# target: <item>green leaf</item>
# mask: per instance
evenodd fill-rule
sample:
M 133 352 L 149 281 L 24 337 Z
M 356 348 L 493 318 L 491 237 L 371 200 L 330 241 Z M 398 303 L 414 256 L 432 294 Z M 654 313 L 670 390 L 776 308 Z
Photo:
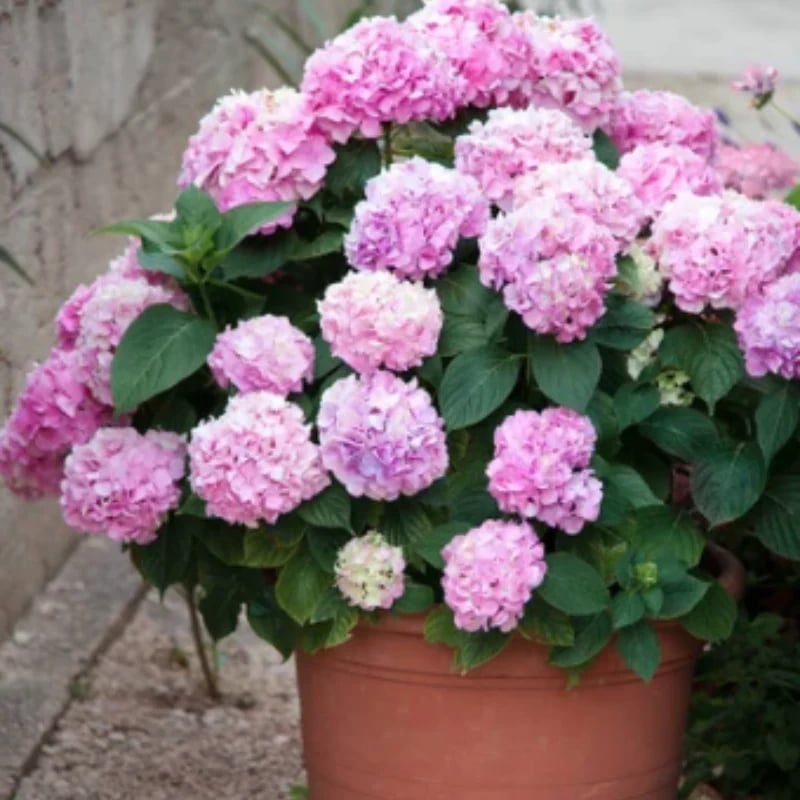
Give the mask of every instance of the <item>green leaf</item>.
M 640 621 L 645 614 L 646 610 L 645 604 L 641 597 L 638 593 L 625 591 L 618 594 L 612 598 L 611 607 L 612 623 L 615 630 L 633 625 Z
M 314 379 L 318 380 L 326 376 L 332 372 L 343 363 L 340 360 L 332 355 L 329 344 L 320 336 L 314 338 L 315 356 L 315 366 Z
M 488 344 L 491 337 L 487 334 L 484 322 L 480 318 L 446 314 L 438 344 L 437 353 L 442 357 L 451 357 L 472 350 L 484 347 Z
M 656 586 L 642 593 L 641 596 L 647 611 L 651 616 L 657 616 L 660 612 L 664 602 L 664 593 L 661 587 Z
M 800 394 L 795 386 L 787 383 L 779 391 L 764 395 L 760 401 L 755 413 L 758 443 L 768 463 L 782 447 L 789 442 L 800 420 Z
M 709 448 L 695 460 L 691 478 L 691 489 L 693 498 L 698 509 L 713 527 L 740 518 L 757 502 L 764 488 L 766 480 L 766 469 L 760 449 L 755 443 L 743 443 L 721 442 Z
M 146 219 L 146 220 L 135 219 L 124 221 L 103 227 L 95 231 L 95 234 L 121 234 L 140 238 L 143 242 L 150 242 L 159 250 L 169 253 L 175 253 L 181 250 L 182 244 L 173 223 Z
M 351 608 L 336 586 L 332 586 L 322 597 L 317 604 L 310 619 L 311 624 L 333 619 L 351 610 Z
M 287 659 L 291 656 L 296 646 L 300 628 L 292 619 L 277 603 L 274 586 L 267 586 L 260 597 L 256 600 L 247 604 L 247 620 L 257 635 L 271 644 Z
M 665 452 L 687 462 L 693 462 L 698 456 L 707 452 L 709 448 L 716 445 L 718 435 L 712 420 L 700 412 L 690 408 L 666 407 L 658 410 L 639 425 L 640 433 Z
M 326 189 L 338 197 L 350 196 L 359 198 L 363 193 L 364 187 L 367 181 L 379 173 L 381 169 L 381 153 L 375 140 L 351 138 L 345 145 L 335 145 L 336 159 L 328 168 L 325 184 Z
M 194 185 L 190 185 L 178 195 L 175 206 L 179 223 L 185 226 L 195 226 L 207 229 L 211 233 L 217 230 L 222 223 L 222 217 L 213 200 L 208 194 Z
M 612 170 L 616 170 L 619 165 L 620 159 L 620 154 L 618 148 L 607 134 L 603 130 L 598 128 L 593 135 L 593 150 L 598 161 L 607 167 Z
M 597 344 L 616 349 L 628 351 L 638 346 L 648 336 L 655 324 L 655 317 L 652 311 L 642 304 L 630 299 L 612 293 L 606 300 L 606 312 L 591 330 L 591 339 Z
M 437 569 L 443 569 L 444 563 L 441 553 L 442 549 L 457 535 L 465 532 L 470 529 L 472 523 L 466 522 L 453 521 L 436 527 L 426 533 L 414 546 L 414 552 Z
M 149 251 L 145 245 L 141 245 L 137 252 L 137 260 L 140 266 L 146 270 L 166 274 L 181 280 L 185 279 L 185 271 L 181 262 L 171 255 L 163 253 L 157 250 Z
M 736 604 L 728 592 L 718 583 L 712 583 L 702 600 L 685 616 L 680 620 L 685 629 L 691 634 L 699 639 L 712 642 L 719 642 L 728 638 L 733 631 L 737 616 L 737 609 Z
M 201 367 L 212 348 L 216 337 L 216 331 L 211 323 L 196 316 L 180 311 L 167 303 L 148 307 L 127 329 L 116 351 L 111 368 L 111 386 L 115 409 L 120 413 L 132 410 L 148 399 L 172 387 Z
M 192 493 L 186 499 L 174 514 L 181 516 L 190 516 L 203 518 L 207 517 L 206 504 L 204 500 L 198 496 Z
M 428 586 L 407 580 L 404 594 L 392 605 L 392 610 L 400 613 L 415 614 L 421 613 L 429 609 L 434 603 L 434 594 L 432 589 Z
M 227 584 L 212 587 L 201 599 L 198 606 L 206 628 L 213 640 L 218 641 L 233 633 L 237 626 L 242 604 L 242 599 L 237 586 Z
M 276 597 L 280 605 L 296 622 L 303 624 L 308 621 L 317 604 L 330 587 L 332 582 L 331 576 L 321 568 L 307 546 L 302 546 L 281 570 L 276 586 Z
M 644 559 L 654 560 L 667 555 L 678 559 L 688 567 L 694 567 L 699 563 L 705 544 L 705 539 L 687 511 L 675 509 L 660 504 L 636 509 L 634 516 L 634 526 L 627 537 L 631 544 Z
M 345 233 L 340 227 L 323 232 L 313 239 L 309 240 L 303 240 L 298 238 L 289 256 L 291 262 L 312 260 L 327 255 L 341 251 Z
M 349 534 L 342 530 L 310 528 L 306 531 L 306 540 L 313 556 L 321 568 L 330 574 L 334 573 L 338 553 L 350 538 Z
M 797 184 L 788 192 L 784 199 L 784 202 L 793 207 L 800 210 L 800 184 Z
M 431 522 L 421 503 L 415 499 L 403 497 L 391 503 L 386 504 L 380 529 L 381 532 L 391 544 L 403 547 L 414 553 L 418 545 L 426 539 L 432 527 Z
M 800 476 L 778 475 L 771 479 L 762 498 L 754 510 L 752 516 L 752 523 L 756 535 L 765 546 L 773 552 L 783 557 L 797 560 L 800 559 Z
M 243 241 L 227 253 L 221 263 L 221 270 L 224 278 L 229 281 L 241 278 L 261 278 L 276 272 L 287 264 L 297 243 L 296 234 L 292 231 L 278 231 L 267 237 L 251 237 Z
M 462 632 L 459 638 L 459 644 L 454 656 L 454 666 L 465 673 L 482 665 L 498 655 L 506 646 L 510 640 L 510 635 L 496 630 L 487 632 L 467 633 Z
M 620 430 L 614 402 L 610 396 L 604 392 L 598 390 L 593 396 L 585 412 L 591 421 L 597 434 L 596 452 L 605 453 L 614 454 L 619 448 L 619 442 L 618 437 Z
M 436 289 L 443 311 L 448 314 L 476 319 L 485 319 L 485 308 L 498 299 L 498 295 L 486 287 L 481 283 L 477 267 L 470 265 L 463 265 L 446 273 L 436 284 Z
M 238 564 L 244 566 L 263 568 L 274 568 L 285 565 L 295 553 L 302 534 L 302 529 L 292 530 L 285 530 L 274 528 L 262 528 L 245 532 L 243 540 L 243 555 Z
M 310 500 L 301 505 L 297 510 L 298 515 L 306 522 L 317 527 L 339 529 L 351 531 L 351 506 L 350 497 L 342 486 L 334 484 L 327 489 Z
M 570 646 L 574 644 L 575 634 L 572 624 L 568 615 L 552 607 L 536 594 L 526 606 L 524 615 L 519 624 L 519 631 L 524 636 L 549 646 Z
M 551 401 L 584 412 L 599 382 L 602 366 L 600 355 L 596 345 L 588 341 L 565 344 L 558 344 L 553 338 L 537 336 L 530 341 L 530 354 L 533 373 L 539 388 Z
M 493 346 L 461 354 L 452 360 L 445 371 L 440 388 L 439 397 L 441 412 L 449 430 L 456 430 L 470 426 L 486 418 L 508 398 L 515 385 L 520 367 L 520 357 Z
M 664 596 L 663 603 L 657 615 L 659 619 L 675 619 L 683 616 L 691 611 L 703 598 L 712 584 L 689 575 L 686 575 L 680 583 L 668 583 L 661 586 Z
M 451 647 L 457 646 L 460 640 L 461 632 L 455 627 L 453 613 L 447 606 L 441 605 L 431 610 L 427 616 L 424 628 L 424 639 L 433 644 L 444 644 Z
M 131 544 L 131 553 L 133 562 L 146 581 L 155 587 L 162 595 L 169 586 L 184 581 L 191 561 L 192 547 L 191 523 L 185 518 L 173 517 L 161 528 L 155 541 L 147 545 Z
M 642 620 L 631 626 L 622 628 L 617 634 L 617 648 L 625 663 L 638 675 L 648 683 L 655 674 L 661 659 L 661 650 L 658 638 L 652 627 L 646 621 Z
M 291 209 L 294 204 L 287 202 L 258 202 L 241 205 L 231 209 L 223 214 L 222 223 L 215 236 L 215 245 L 217 250 L 222 253 L 228 253 L 247 236 L 253 233 L 262 226 L 277 219 Z
M 586 562 L 568 553 L 555 553 L 547 556 L 548 570 L 544 581 L 537 591 L 542 599 L 557 609 L 571 615 L 591 615 L 605 609 L 609 602 L 610 596 L 601 576 L 597 570 Z
M 577 631 L 573 645 L 566 647 L 557 647 L 552 650 L 549 661 L 552 665 L 563 668 L 574 668 L 584 666 L 603 650 L 610 641 L 612 633 L 612 625 L 611 618 L 608 613 L 602 612 L 588 619 L 582 627 Z
M 613 398 L 620 430 L 624 430 L 632 425 L 642 422 L 656 412 L 660 405 L 660 395 L 658 389 L 651 385 L 640 386 L 632 383 L 626 383 L 619 388 Z
M 597 474 L 601 477 L 606 486 L 613 486 L 619 495 L 625 498 L 627 505 L 633 508 L 639 508 L 659 504 L 659 500 L 653 493 L 649 486 L 634 468 L 621 464 L 614 464 L 600 463 L 598 458 L 596 462 Z
M 0 262 L 4 263 L 21 278 L 30 285 L 33 286 L 34 282 L 8 249 L 1 245 L 0 246 Z

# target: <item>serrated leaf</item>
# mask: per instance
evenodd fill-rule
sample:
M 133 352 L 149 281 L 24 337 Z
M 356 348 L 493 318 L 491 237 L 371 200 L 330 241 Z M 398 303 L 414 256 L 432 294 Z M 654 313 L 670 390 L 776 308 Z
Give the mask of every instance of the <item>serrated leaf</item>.
M 688 632 L 699 639 L 712 642 L 719 642 L 728 638 L 733 631 L 737 616 L 737 607 L 733 599 L 719 583 L 712 583 L 702 600 L 685 616 L 681 619 L 681 623 Z
M 714 423 L 705 415 L 693 409 L 669 407 L 659 409 L 638 426 L 642 434 L 664 451 L 684 461 L 692 462 L 716 443 L 718 436 Z
M 148 307 L 126 330 L 114 356 L 111 369 L 111 386 L 115 409 L 119 413 L 130 411 L 152 397 L 172 387 L 201 367 L 212 348 L 216 337 L 216 331 L 211 323 L 196 316 L 180 311 L 167 303 Z
M 182 244 L 173 223 L 146 219 L 128 220 L 102 227 L 93 233 L 98 234 L 120 234 L 139 238 L 144 242 L 150 242 L 163 252 L 175 253 L 180 251 Z
M 215 240 L 216 249 L 221 253 L 228 253 L 247 236 L 255 232 L 262 226 L 279 218 L 292 208 L 293 204 L 288 202 L 257 202 L 237 206 L 224 213 L 222 217 L 222 223 L 216 233 Z
M 429 609 L 434 603 L 434 594 L 431 587 L 411 581 L 407 581 L 404 594 L 393 604 L 392 610 L 400 613 L 415 614 L 421 613 Z
M 190 185 L 178 195 L 175 206 L 178 222 L 182 225 L 202 227 L 210 232 L 216 231 L 222 223 L 222 217 L 213 200 L 208 194 L 194 185 Z
M 660 405 L 660 395 L 658 389 L 651 385 L 639 386 L 632 383 L 626 383 L 619 388 L 614 397 L 614 401 L 619 427 L 621 431 L 646 419 L 657 411 Z
M 597 346 L 588 341 L 560 344 L 550 337 L 532 337 L 529 347 L 532 370 L 539 389 L 552 401 L 581 412 L 585 411 L 600 379 L 602 364 Z
M 760 401 L 755 413 L 758 442 L 766 461 L 769 462 L 782 447 L 789 442 L 800 421 L 800 394 L 795 386 L 787 384 L 778 391 L 764 395 Z
M 231 281 L 240 278 L 262 278 L 279 270 L 289 263 L 292 252 L 297 244 L 296 234 L 292 231 L 278 231 L 267 237 L 251 237 L 243 241 L 225 255 L 220 268 L 225 279 Z
M 391 544 L 405 548 L 408 552 L 415 552 L 417 546 L 423 542 L 432 528 L 432 524 L 423 506 L 417 500 L 410 498 L 401 498 L 385 505 L 380 531 Z
M 608 589 L 598 571 L 588 563 L 568 553 L 555 553 L 547 556 L 548 570 L 544 581 L 537 591 L 541 598 L 555 608 L 568 614 L 588 616 L 605 609 L 610 600 Z
M 485 632 L 469 633 L 461 632 L 459 643 L 454 656 L 454 667 L 465 673 L 478 667 L 496 657 L 507 645 L 510 640 L 510 635 L 496 630 Z
M 691 518 L 688 512 L 659 504 L 636 509 L 633 520 L 634 528 L 626 535 L 631 544 L 643 558 L 653 560 L 667 555 L 674 556 L 690 568 L 699 564 L 705 544 L 705 538 Z
M 652 330 L 655 324 L 655 317 L 652 311 L 642 304 L 630 299 L 612 293 L 606 300 L 606 311 L 591 330 L 590 337 L 597 344 L 619 350 L 629 351 L 640 345 Z
M 325 182 L 326 189 L 338 197 L 348 196 L 353 197 L 360 197 L 363 193 L 364 187 L 367 181 L 379 173 L 381 169 L 381 153 L 375 140 L 351 138 L 346 144 L 335 146 L 336 158 L 328 169 Z
M 612 631 L 612 623 L 609 614 L 602 612 L 592 617 L 577 631 L 573 645 L 566 647 L 557 647 L 552 650 L 549 661 L 552 665 L 563 668 L 576 668 L 587 664 L 604 649 L 611 639 Z
M 568 615 L 552 607 L 536 594 L 525 607 L 525 612 L 519 624 L 519 631 L 524 636 L 549 646 L 570 646 L 574 644 L 575 634 L 572 623 Z
M 443 569 L 444 563 L 441 553 L 442 549 L 457 535 L 461 534 L 470 529 L 472 523 L 466 522 L 453 521 L 438 526 L 427 532 L 414 546 L 414 552 L 437 569 Z
M 499 296 L 481 283 L 477 267 L 470 265 L 462 265 L 442 276 L 436 283 L 436 290 L 444 313 L 476 319 L 485 319 L 485 312 L 488 307 L 498 300 Z
M 645 603 L 639 594 L 634 592 L 621 592 L 613 597 L 611 603 L 611 608 L 612 622 L 614 629 L 618 629 L 635 624 L 642 619 L 646 611 Z
M 293 262 L 300 261 L 308 261 L 341 251 L 345 233 L 343 229 L 338 228 L 325 231 L 313 239 L 309 240 L 297 239 L 289 255 L 289 261 Z
M 276 586 L 276 600 L 291 618 L 301 625 L 308 621 L 317 604 L 333 583 L 331 576 L 321 568 L 307 547 L 303 546 L 298 550 L 281 570 Z
M 598 161 L 607 167 L 612 170 L 616 170 L 619 165 L 620 159 L 620 153 L 618 148 L 608 135 L 603 130 L 598 128 L 593 135 L 593 150 Z
M 229 584 L 212 587 L 201 599 L 198 605 L 205 627 L 212 639 L 218 641 L 233 633 L 237 627 L 242 605 L 242 600 L 238 587 Z
M 710 583 L 698 579 L 687 574 L 681 582 L 662 585 L 664 596 L 663 603 L 658 613 L 658 619 L 675 619 L 683 616 L 691 611 L 703 598 L 709 589 Z
M 297 510 L 298 515 L 309 524 L 317 527 L 339 529 L 351 531 L 351 504 L 350 497 L 344 488 L 338 484 L 334 484 L 325 490 L 300 506 Z
M 306 540 L 312 554 L 320 567 L 328 573 L 333 574 L 338 553 L 350 538 L 349 534 L 343 530 L 310 528 L 306 532 Z
M 184 581 L 191 560 L 193 547 L 190 525 L 186 518 L 174 517 L 159 530 L 157 537 L 152 543 L 145 545 L 131 544 L 132 560 L 144 578 L 162 594 L 170 586 Z
M 800 477 L 789 475 L 777 475 L 770 480 L 762 498 L 753 510 L 752 521 L 755 534 L 768 549 L 781 556 L 796 560 L 800 559 Z
M 342 365 L 341 360 L 334 356 L 331 352 L 329 344 L 320 336 L 314 338 L 315 356 L 315 364 L 314 379 L 318 380 L 326 376 Z
M 243 543 L 243 554 L 239 565 L 262 568 L 274 568 L 285 565 L 296 552 L 303 530 L 290 531 L 268 528 L 262 528 L 248 531 L 244 534 Z
M 638 675 L 648 683 L 655 674 L 661 659 L 661 650 L 658 638 L 652 627 L 646 621 L 642 620 L 635 624 L 621 629 L 617 634 L 617 648 L 625 663 Z
M 259 598 L 248 603 L 247 608 L 247 616 L 250 626 L 257 635 L 271 644 L 287 659 L 291 656 L 297 644 L 300 628 L 278 604 L 275 595 L 275 589 L 271 586 L 267 586 Z
M 434 608 L 427 616 L 424 628 L 424 636 L 425 640 L 433 644 L 443 644 L 452 647 L 457 646 L 461 632 L 455 627 L 453 613 L 447 606 L 442 605 Z

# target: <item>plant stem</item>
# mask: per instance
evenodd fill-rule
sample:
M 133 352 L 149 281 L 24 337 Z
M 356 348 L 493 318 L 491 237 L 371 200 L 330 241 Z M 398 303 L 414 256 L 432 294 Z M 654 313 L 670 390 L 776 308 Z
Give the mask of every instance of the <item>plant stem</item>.
M 794 125 L 800 127 L 800 121 L 793 115 L 777 104 L 773 101 L 770 102 L 770 104 L 775 110 L 790 122 Z
M 256 293 L 231 284 L 209 278 L 208 283 L 218 288 L 226 290 L 239 295 L 247 299 L 263 300 L 263 296 Z
M 209 663 L 195 600 L 194 586 L 186 586 L 186 593 L 187 606 L 189 611 L 191 630 L 196 650 L 206 684 L 209 697 L 213 700 L 218 701 L 221 697 L 215 675 Z
M 383 155 L 384 165 L 387 169 L 393 164 L 392 151 L 392 127 L 391 123 L 385 123 L 383 131 Z
M 205 311 L 209 319 L 218 330 L 220 328 L 215 315 L 204 283 L 202 281 L 197 284 L 203 303 Z

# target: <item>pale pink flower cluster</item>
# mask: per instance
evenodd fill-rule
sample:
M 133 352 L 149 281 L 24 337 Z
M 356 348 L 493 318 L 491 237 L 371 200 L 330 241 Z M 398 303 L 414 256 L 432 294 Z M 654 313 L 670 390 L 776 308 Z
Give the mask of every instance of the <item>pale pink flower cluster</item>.
M 88 390 L 84 368 L 79 352 L 52 349 L 47 359 L 32 370 L 27 377 L 25 386 L 0 434 L 0 473 L 11 491 L 29 499 L 58 494 L 64 460 L 72 446 L 88 441 L 101 426 L 111 423 L 112 409 L 98 402 Z
M 422 32 L 391 17 L 374 17 L 361 21 L 312 54 L 306 63 L 301 88 L 309 103 L 310 110 L 318 125 L 338 142 L 345 142 L 356 130 L 369 139 L 380 137 L 383 123 L 403 124 L 417 120 L 445 121 L 454 115 L 460 98 L 464 96 L 463 79 L 443 53 L 437 52 Z
M 532 108 L 521 110 L 501 108 L 489 112 L 486 122 L 473 121 L 468 133 L 457 138 L 455 145 L 455 163 L 457 171 L 475 178 L 486 196 L 492 203 L 504 210 L 510 209 L 513 201 L 514 187 L 517 179 L 547 162 L 563 162 L 590 156 L 591 141 L 567 115 L 558 110 Z
M 501 510 L 528 518 L 535 518 L 570 535 L 580 532 L 586 522 L 598 519 L 602 497 L 602 485 L 589 467 L 596 441 L 596 432 L 588 418 L 568 408 L 556 407 L 540 411 L 519 411 L 505 419 L 496 429 L 494 439 L 494 457 L 487 467 L 488 488 Z
M 326 390 L 322 396 L 317 422 L 323 463 L 354 497 L 366 496 L 374 500 L 395 500 L 401 495 L 415 495 L 445 474 L 448 464 L 448 456 L 442 420 L 438 415 L 429 395 L 413 380 L 407 382 L 388 372 L 379 371 L 361 377 L 351 376 L 339 380 Z
M 735 190 L 751 198 L 762 199 L 774 193 L 784 191 L 792 187 L 800 178 L 800 164 L 785 151 L 770 143 L 759 143 L 739 147 L 727 144 L 723 144 L 718 148 L 715 161 L 715 167 L 725 187 Z
M 459 99 L 458 105 L 482 107 L 505 104 L 528 76 L 532 54 L 529 38 L 510 13 L 507 7 L 497 0 L 428 0 L 423 8 L 408 18 L 407 23 L 422 33 L 431 47 L 444 54 L 463 79 L 463 92 Z
M 529 523 L 490 519 L 465 534 L 456 536 L 442 551 L 445 565 L 442 581 L 445 603 L 454 613 L 455 627 L 469 632 L 486 631 L 493 628 L 508 633 L 516 627 L 533 592 L 544 580 L 547 570 L 544 546 Z
M 755 201 L 728 191 L 721 196 L 701 197 L 683 193 L 666 205 L 662 213 L 655 221 L 648 248 L 655 257 L 679 308 L 690 313 L 700 313 L 705 307 L 738 309 L 747 297 L 759 292 L 785 272 L 797 266 L 797 252 L 800 245 L 800 214 L 788 205 L 770 201 Z
M 340 282 L 329 286 L 322 300 L 318 302 L 322 336 L 330 345 L 332 353 L 358 372 L 369 373 L 382 367 L 399 372 L 421 365 L 424 358 L 435 354 L 443 320 L 442 312 L 436 292 L 418 283 L 404 282 L 387 272 L 350 273 Z
M 403 594 L 405 589 L 404 572 L 406 564 L 403 554 L 402 548 L 390 545 L 382 535 L 376 531 L 369 531 L 363 536 L 349 540 L 339 551 L 335 565 L 335 578 L 336 586 L 349 604 L 367 611 L 382 609 L 388 610 Z
M 395 164 L 368 182 L 365 190 L 366 198 L 356 206 L 353 223 L 345 241 L 345 253 L 350 263 L 358 269 L 367 270 L 393 269 L 398 276 L 416 279 L 439 276 L 448 266 L 460 237 L 476 237 L 482 233 L 489 219 L 489 206 L 474 178 L 416 157 L 404 162 Z
M 193 430 L 188 450 L 190 461 L 190 481 L 193 491 L 205 501 L 208 514 L 232 523 L 255 527 L 263 520 L 272 525 L 281 515 L 291 512 L 304 501 L 313 497 L 329 485 L 330 479 L 322 467 L 318 448 L 310 439 L 310 426 L 305 424 L 301 409 L 278 395 L 264 390 L 232 397 L 221 417 L 203 422 Z
M 617 271 L 615 260 L 618 245 L 611 233 L 588 216 L 569 212 L 556 214 L 550 204 L 533 201 L 492 221 L 480 241 L 479 266 L 481 281 L 487 286 L 502 290 L 505 305 L 520 314 L 526 326 L 541 334 L 552 334 L 561 343 L 585 338 L 587 331 L 604 314 L 604 301 Z
M 789 380 L 800 379 L 800 273 L 795 272 L 784 276 L 765 288 L 763 294 L 753 294 L 747 299 L 737 315 L 735 326 L 741 348 L 744 353 L 747 372 L 752 376 L 758 377 L 770 373 L 778 374 Z
M 722 191 L 722 184 L 717 173 L 707 160 L 686 147 L 655 142 L 639 145 L 621 157 L 617 174 L 629 182 L 650 219 L 655 218 L 667 203 L 681 193 L 688 192 L 702 196 L 716 194 Z
M 776 67 L 753 64 L 746 68 L 741 78 L 731 84 L 732 88 L 738 91 L 752 95 L 755 103 L 761 105 L 769 99 L 776 89 L 779 76 L 779 72 Z
M 634 192 L 630 182 L 594 159 L 586 158 L 562 163 L 547 163 L 519 179 L 514 188 L 514 206 L 519 207 L 528 202 L 538 202 L 560 210 L 565 209 L 591 217 L 596 222 L 610 231 L 617 241 L 621 250 L 627 248 L 639 233 L 645 221 L 646 215 Z
M 265 390 L 284 396 L 302 390 L 303 382 L 312 382 L 314 373 L 314 347 L 310 338 L 291 324 L 288 317 L 265 315 L 239 322 L 234 328 L 230 328 L 218 335 L 213 349 L 208 357 L 207 362 L 217 383 L 224 388 L 232 384 L 241 393 Z
M 261 90 L 251 93 L 235 92 L 220 99 L 214 109 L 201 120 L 198 132 L 191 137 L 183 158 L 179 182 L 181 189 L 193 184 L 209 193 L 222 212 L 252 202 L 275 201 L 295 202 L 309 199 L 321 188 L 328 166 L 336 156 L 326 136 L 317 128 L 313 113 L 302 94 L 288 88 L 282 88 L 275 91 Z M 293 205 L 277 219 L 264 225 L 260 230 L 264 234 L 291 225 L 297 208 Z
M 531 52 L 529 79 L 517 95 L 515 104 L 525 106 L 530 104 L 560 109 L 577 121 L 585 131 L 591 132 L 606 123 L 622 88 L 620 60 L 609 39 L 593 19 L 566 19 L 539 17 L 531 11 L 516 15 L 516 24 L 528 35 Z
M 707 160 L 713 156 L 718 138 L 717 122 L 713 111 L 696 107 L 682 96 L 664 91 L 639 90 L 634 92 L 624 92 L 619 98 L 609 120 L 609 134 L 622 153 L 628 152 L 638 145 L 652 143 L 672 144 L 688 148 Z
M 153 541 L 168 512 L 178 505 L 181 495 L 179 484 L 185 472 L 185 445 L 182 437 L 172 433 L 153 431 L 141 434 L 132 428 L 101 428 L 87 443 L 76 446 L 66 460 L 61 500 L 62 511 L 66 524 L 80 532 L 109 535 L 115 541 L 147 544 Z

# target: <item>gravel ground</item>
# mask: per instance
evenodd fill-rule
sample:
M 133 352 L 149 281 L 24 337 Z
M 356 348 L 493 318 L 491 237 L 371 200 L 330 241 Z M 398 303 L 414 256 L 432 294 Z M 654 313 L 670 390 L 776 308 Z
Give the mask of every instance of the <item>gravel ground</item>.
M 207 699 L 188 631 L 187 615 L 179 597 L 168 598 L 164 606 L 152 594 L 146 598 L 130 626 L 88 674 L 71 686 L 73 701 L 44 746 L 34 770 L 21 782 L 15 800 L 284 800 L 291 785 L 303 783 L 293 664 L 282 664 L 274 651 L 242 626 L 240 632 L 223 644 L 220 651 L 222 702 L 216 705 Z

